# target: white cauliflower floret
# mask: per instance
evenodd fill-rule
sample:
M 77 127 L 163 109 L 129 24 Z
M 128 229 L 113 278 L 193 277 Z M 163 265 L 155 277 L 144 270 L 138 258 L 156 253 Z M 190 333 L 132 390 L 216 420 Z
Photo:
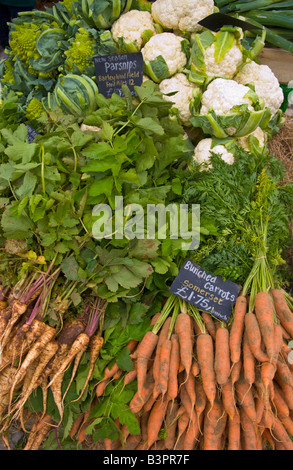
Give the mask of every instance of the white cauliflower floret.
M 237 105 L 248 104 L 249 110 L 254 110 L 250 99 L 243 97 L 250 91 L 249 87 L 238 83 L 234 80 L 221 78 L 216 78 L 207 87 L 202 96 L 200 114 L 207 114 L 209 109 L 211 108 L 218 114 L 225 114 L 229 113 L 232 107 Z
M 155 20 L 165 28 L 170 29 L 191 32 L 200 30 L 201 26 L 197 23 L 214 12 L 214 0 L 183 0 L 179 1 L 173 0 L 156 0 L 152 5 L 152 14 Z
M 178 36 L 173 33 L 164 32 L 152 36 L 142 49 L 141 51 L 143 56 L 144 61 L 150 61 L 155 60 L 161 55 L 164 59 L 168 67 L 170 75 L 174 75 L 174 74 L 185 66 L 187 61 L 187 57 L 182 49 L 181 43 L 183 38 Z
M 259 142 L 260 147 L 263 148 L 265 145 L 267 141 L 267 134 L 259 127 L 257 127 L 252 133 L 246 136 L 237 138 L 237 142 L 240 147 L 247 151 L 250 151 L 249 144 L 249 140 L 248 140 L 250 135 L 254 136 Z
M 284 97 L 282 89 L 279 84 L 278 80 L 268 65 L 258 64 L 252 60 L 252 62 L 245 64 L 238 75 L 234 78 L 237 82 L 243 84 L 247 84 L 253 82 L 255 85 L 255 90 L 258 95 L 263 98 L 266 107 L 270 108 L 273 117 L 280 107 L 283 101 Z
M 190 103 L 192 99 L 192 93 L 196 85 L 188 80 L 185 74 L 181 73 L 176 73 L 173 77 L 166 79 L 162 80 L 159 86 L 160 90 L 163 94 L 166 94 L 177 91 L 176 95 L 168 96 L 164 95 L 163 98 L 174 103 L 174 107 L 178 109 L 180 119 L 181 119 L 184 124 L 190 124 L 189 121 L 192 115 L 189 108 Z
M 119 38 L 123 38 L 126 43 L 130 43 L 135 42 L 138 50 L 140 50 L 142 46 L 143 41 L 142 36 L 143 32 L 147 30 L 151 30 L 155 35 L 156 32 L 152 16 L 150 12 L 146 11 L 131 10 L 126 13 L 122 14 L 113 24 L 111 30 L 114 40 L 118 41 Z
M 225 146 L 220 144 L 215 146 L 212 149 L 212 138 L 205 138 L 200 140 L 194 150 L 193 158 L 195 162 L 199 164 L 206 163 L 210 161 L 211 154 L 214 153 L 220 156 L 227 164 L 231 165 L 235 162 L 234 155 L 230 152 L 229 152 Z M 211 162 L 207 166 L 207 168 L 212 168 Z
M 215 42 L 213 44 L 207 47 L 204 54 L 206 67 L 205 72 L 207 76 L 212 77 L 219 77 L 221 78 L 232 79 L 237 72 L 239 68 L 243 62 L 243 55 L 240 49 L 237 44 L 234 44 L 231 49 L 227 52 L 223 58 L 219 63 L 215 61 Z

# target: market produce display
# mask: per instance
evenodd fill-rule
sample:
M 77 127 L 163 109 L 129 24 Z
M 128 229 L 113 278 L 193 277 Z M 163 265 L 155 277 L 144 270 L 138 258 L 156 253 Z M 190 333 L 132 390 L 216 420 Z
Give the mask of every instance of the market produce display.
M 0 436 L 9 450 L 12 427 L 22 430 L 21 450 L 81 450 L 90 441 L 93 449 L 122 450 L 293 450 L 293 381 L 291 345 L 293 338 L 293 297 L 289 287 L 292 276 L 286 262 L 285 252 L 291 243 L 290 223 L 293 211 L 293 184 L 284 182 L 285 168 L 267 146 L 286 122 L 283 90 L 269 66 L 260 65 L 257 58 L 267 41 L 281 32 L 268 29 L 265 21 L 255 33 L 226 23 L 215 32 L 200 25 L 200 21 L 218 11 L 259 21 L 251 12 L 260 2 L 250 2 L 249 15 L 240 2 L 203 2 L 196 0 L 181 2 L 134 0 L 122 1 L 66 0 L 42 11 L 23 12 L 10 23 L 10 40 L 6 58 L 0 62 L 1 93 L 0 98 L 0 280 Z M 227 323 L 209 312 L 203 298 L 195 306 L 169 289 L 187 258 L 207 272 L 234 283 L 240 288 Z M 133 92 L 122 83 L 120 92 L 105 96 L 100 90 L 93 58 L 140 52 L 143 58 L 143 76 Z M 175 207 L 200 205 L 199 246 L 186 248 L 185 231 L 174 237 L 174 229 L 166 218 L 165 238 L 157 224 L 151 233 L 146 220 L 149 207 Z M 221 292 L 211 284 L 205 297 L 220 304 Z M 101 222 L 101 209 L 121 218 Z M 275 3 L 290 17 L 288 1 Z M 282 39 L 291 42 L 285 31 Z

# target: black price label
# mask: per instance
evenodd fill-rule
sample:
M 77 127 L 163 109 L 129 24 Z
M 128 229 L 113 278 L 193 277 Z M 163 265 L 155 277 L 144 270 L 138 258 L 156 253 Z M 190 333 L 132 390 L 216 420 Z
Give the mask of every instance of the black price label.
M 143 59 L 141 51 L 136 53 L 131 53 L 115 54 L 111 55 L 94 57 L 95 72 L 99 91 L 102 94 L 107 98 L 111 97 L 113 93 L 123 97 L 122 85 L 128 85 L 132 95 L 135 96 L 134 86 L 141 86 L 143 79 Z
M 200 310 L 210 313 L 217 318 L 222 321 L 228 322 L 233 307 L 240 291 L 240 286 L 228 280 L 224 280 L 221 276 L 216 275 L 207 272 L 194 262 L 188 259 L 185 262 L 171 286 L 170 289 L 171 292 L 187 302 L 195 306 Z
M 37 131 L 28 124 L 26 124 L 27 130 L 27 138 L 29 143 L 33 143 L 34 139 L 35 139 L 36 135 L 39 135 Z

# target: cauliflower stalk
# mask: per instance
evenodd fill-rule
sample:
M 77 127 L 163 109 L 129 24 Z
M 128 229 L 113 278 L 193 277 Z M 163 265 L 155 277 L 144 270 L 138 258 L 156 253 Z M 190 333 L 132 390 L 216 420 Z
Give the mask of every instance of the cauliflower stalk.
M 191 118 L 191 122 L 193 126 L 202 128 L 204 133 L 219 138 L 225 138 L 229 136 L 242 137 L 252 133 L 258 126 L 265 130 L 268 125 L 271 118 L 271 112 L 269 108 L 265 107 L 263 99 L 257 95 L 251 87 L 237 83 L 235 80 L 218 78 L 211 81 L 202 95 L 200 111 Z
M 151 13 L 147 11 L 132 10 L 122 15 L 113 24 L 111 30 L 114 39 L 118 44 L 121 51 L 130 52 L 139 52 L 144 45 L 157 31 L 156 26 L 153 20 Z
M 181 72 L 187 63 L 187 56 L 185 51 L 188 41 L 181 37 L 169 32 L 164 32 L 152 36 L 141 50 L 144 62 L 144 73 L 150 77 L 154 82 L 159 83 L 164 79 L 169 78 L 178 72 Z
M 151 11 L 154 19 L 166 29 L 177 30 L 184 32 L 193 32 L 203 28 L 198 23 L 199 21 L 213 13 L 215 8 L 213 0 L 156 0 L 152 5 Z
M 190 82 L 184 73 L 176 73 L 173 77 L 163 80 L 159 85 L 160 90 L 163 94 L 164 99 L 173 103 L 173 107 L 172 108 L 178 112 L 178 116 L 182 123 L 187 126 L 191 126 L 190 119 L 192 115 L 191 109 L 194 107 L 197 108 L 199 104 L 201 96 L 201 89 L 194 84 L 195 83 Z

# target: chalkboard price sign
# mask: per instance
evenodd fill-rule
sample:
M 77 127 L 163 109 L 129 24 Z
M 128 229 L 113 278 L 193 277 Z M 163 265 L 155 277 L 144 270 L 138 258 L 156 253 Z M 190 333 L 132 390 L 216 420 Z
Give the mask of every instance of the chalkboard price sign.
M 113 93 L 123 96 L 122 85 L 128 85 L 132 95 L 135 96 L 134 86 L 141 86 L 143 79 L 143 59 L 141 51 L 136 53 L 126 53 L 103 56 L 98 56 L 93 58 L 95 67 L 96 76 L 99 92 L 107 98 L 111 97 Z
M 233 307 L 240 291 L 240 286 L 228 280 L 224 280 L 221 276 L 216 275 L 207 272 L 194 262 L 188 259 L 185 262 L 171 286 L 170 291 L 187 302 L 195 306 L 200 310 L 210 313 L 217 318 L 222 321 L 228 322 Z

